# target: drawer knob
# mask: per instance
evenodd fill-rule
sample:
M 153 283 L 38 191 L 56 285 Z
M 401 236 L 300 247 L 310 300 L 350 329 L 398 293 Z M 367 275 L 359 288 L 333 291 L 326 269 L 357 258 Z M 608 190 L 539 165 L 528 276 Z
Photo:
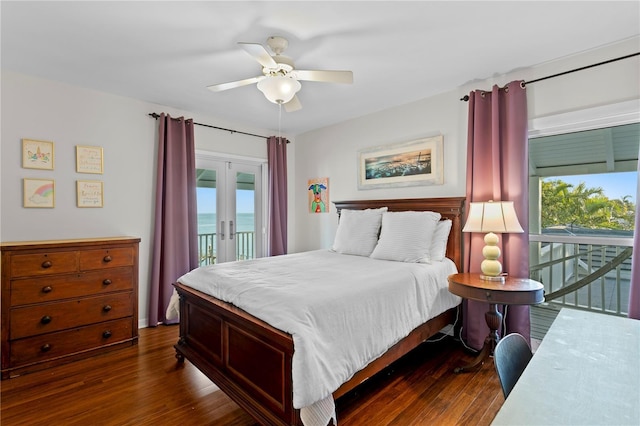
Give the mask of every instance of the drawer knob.
M 105 312 L 109 312 L 112 308 L 110 305 L 106 305 L 103 307 L 103 311 Z
M 103 261 L 107 263 L 111 261 L 112 261 L 112 257 L 109 255 L 108 255 L 104 257 L 103 260 Z
M 41 264 L 42 268 L 47 269 L 51 267 L 52 267 L 52 262 L 48 260 L 46 261 L 45 261 Z
M 42 317 L 40 321 L 43 324 L 48 324 L 52 321 L 52 317 L 48 315 L 46 315 Z
M 51 345 L 47 343 L 47 344 L 42 345 L 40 349 L 42 353 L 43 352 L 47 352 L 51 349 Z
M 107 330 L 103 332 L 102 336 L 106 339 L 111 337 L 112 336 L 112 332 L 109 330 Z
M 53 290 L 51 286 L 46 286 L 42 288 L 42 292 L 45 293 L 49 293 Z
M 103 284 L 105 285 L 109 285 L 113 282 L 109 279 L 105 279 L 104 281 L 103 279 Z

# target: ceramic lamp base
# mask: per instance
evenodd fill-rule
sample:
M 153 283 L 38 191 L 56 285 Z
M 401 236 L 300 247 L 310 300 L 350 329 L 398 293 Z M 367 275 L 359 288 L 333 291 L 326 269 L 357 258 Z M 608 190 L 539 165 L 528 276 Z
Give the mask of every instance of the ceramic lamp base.
M 488 281 L 500 281 L 504 282 L 504 279 L 501 274 L 502 272 L 502 265 L 498 259 L 500 256 L 500 249 L 497 245 L 499 240 L 497 235 L 490 231 L 484 238 L 485 245 L 482 252 L 484 259 L 481 263 L 481 278 Z

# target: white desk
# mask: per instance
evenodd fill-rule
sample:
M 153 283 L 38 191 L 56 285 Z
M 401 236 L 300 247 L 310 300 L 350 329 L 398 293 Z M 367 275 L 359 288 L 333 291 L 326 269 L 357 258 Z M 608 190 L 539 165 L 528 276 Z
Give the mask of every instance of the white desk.
M 530 362 L 493 421 L 495 425 L 640 425 L 640 321 L 565 308 L 561 310 Z

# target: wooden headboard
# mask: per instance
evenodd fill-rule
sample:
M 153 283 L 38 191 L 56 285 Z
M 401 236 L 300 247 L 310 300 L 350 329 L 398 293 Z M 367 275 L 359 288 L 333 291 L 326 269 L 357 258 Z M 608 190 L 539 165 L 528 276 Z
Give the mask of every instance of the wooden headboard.
M 440 213 L 443 219 L 452 219 L 452 227 L 447 245 L 446 256 L 453 260 L 459 271 L 462 271 L 463 250 L 462 241 L 462 224 L 465 197 L 447 197 L 445 198 L 429 198 L 372 200 L 334 201 L 339 216 L 342 209 L 361 210 L 369 208 L 374 208 L 387 207 L 389 211 L 431 211 Z

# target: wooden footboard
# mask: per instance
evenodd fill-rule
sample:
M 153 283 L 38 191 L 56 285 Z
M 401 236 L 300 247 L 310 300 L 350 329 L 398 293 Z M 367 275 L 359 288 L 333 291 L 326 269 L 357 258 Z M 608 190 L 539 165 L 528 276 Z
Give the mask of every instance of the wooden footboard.
M 180 338 L 175 347 L 179 361 L 187 359 L 191 362 L 233 400 L 263 425 L 294 425 L 301 424 L 298 411 L 293 409 L 292 372 L 293 341 L 291 336 L 229 304 L 178 283 L 175 285 L 180 297 Z

